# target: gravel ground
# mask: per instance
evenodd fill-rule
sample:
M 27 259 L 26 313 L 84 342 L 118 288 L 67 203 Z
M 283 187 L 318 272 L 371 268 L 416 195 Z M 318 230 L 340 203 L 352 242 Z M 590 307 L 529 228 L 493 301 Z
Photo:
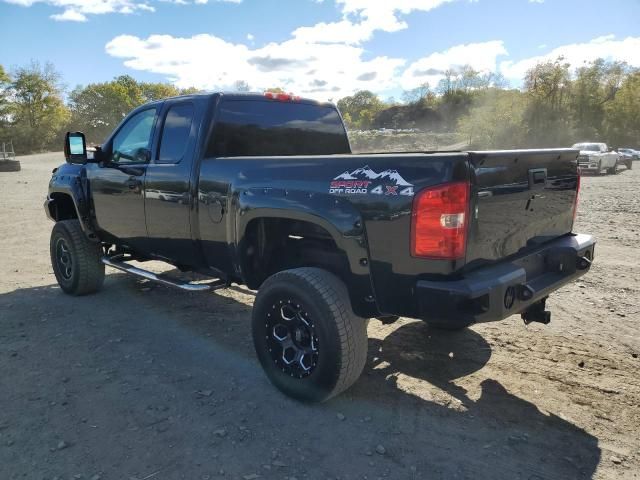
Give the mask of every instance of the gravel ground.
M 110 271 L 101 294 L 80 298 L 66 297 L 57 286 L 49 263 L 48 238 L 52 226 L 41 209 L 51 169 L 63 160 L 60 153 L 21 157 L 22 172 L 0 173 L 0 253 L 0 479 L 300 479 L 572 479 L 577 478 L 628 479 L 640 477 L 640 339 L 638 335 L 640 278 L 640 167 L 611 176 L 584 178 L 576 230 L 598 236 L 595 264 L 588 276 L 551 296 L 552 324 L 524 326 L 518 316 L 455 333 L 437 333 L 422 323 L 404 319 L 390 326 L 370 322 L 369 360 L 362 378 L 345 394 L 323 405 L 302 405 L 283 396 L 267 383 L 252 350 L 249 327 L 253 293 L 238 287 L 205 295 L 185 294 Z

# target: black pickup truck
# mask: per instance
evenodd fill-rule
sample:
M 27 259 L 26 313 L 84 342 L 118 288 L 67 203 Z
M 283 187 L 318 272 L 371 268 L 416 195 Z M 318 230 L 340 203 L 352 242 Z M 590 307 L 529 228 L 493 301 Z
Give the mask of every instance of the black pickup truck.
M 256 353 L 270 380 L 286 394 L 307 401 L 324 401 L 349 387 L 359 377 L 367 358 L 367 319 L 376 318 L 388 323 L 400 316 L 421 319 L 438 328 L 455 329 L 520 314 L 525 322 L 551 320 L 544 303 L 549 294 L 588 271 L 593 260 L 595 240 L 589 235 L 572 233 L 580 181 L 576 149 L 463 152 L 429 152 L 378 154 L 353 154 L 337 107 L 283 94 L 211 94 L 176 97 L 135 108 L 89 159 L 84 134 L 68 132 L 65 142 L 66 163 L 53 171 L 44 211 L 55 222 L 49 247 L 58 285 L 70 295 L 95 293 L 103 285 L 105 265 L 189 291 L 220 289 L 234 282 L 258 290 L 251 317 Z M 209 283 L 187 282 L 150 272 L 128 262 L 159 260 L 210 279 Z

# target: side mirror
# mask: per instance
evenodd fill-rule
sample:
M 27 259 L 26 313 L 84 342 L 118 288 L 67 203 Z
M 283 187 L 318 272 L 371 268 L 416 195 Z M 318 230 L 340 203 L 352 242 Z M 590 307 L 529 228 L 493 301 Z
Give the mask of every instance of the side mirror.
M 66 160 L 68 163 L 83 164 L 87 164 L 87 152 L 85 135 L 80 132 L 66 132 L 64 150 Z

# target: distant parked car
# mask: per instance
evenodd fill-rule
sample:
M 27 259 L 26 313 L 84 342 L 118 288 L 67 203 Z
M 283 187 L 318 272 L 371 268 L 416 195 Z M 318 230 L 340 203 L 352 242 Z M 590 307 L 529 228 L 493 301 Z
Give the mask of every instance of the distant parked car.
M 628 169 L 632 169 L 632 162 L 635 160 L 640 160 L 640 151 L 635 150 L 630 148 L 618 148 L 618 152 L 620 155 L 620 163 L 624 163 Z M 624 157 L 624 162 L 623 160 Z
M 571 147 L 579 150 L 578 163 L 582 172 L 592 172 L 598 174 L 615 174 L 619 156 L 617 152 L 610 150 L 606 143 L 576 143 Z

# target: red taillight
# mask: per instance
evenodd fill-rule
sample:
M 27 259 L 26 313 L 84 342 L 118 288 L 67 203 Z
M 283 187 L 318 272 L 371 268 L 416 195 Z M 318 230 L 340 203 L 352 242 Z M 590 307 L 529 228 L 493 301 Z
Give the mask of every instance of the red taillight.
M 577 178 L 576 193 L 574 202 L 573 217 L 573 224 L 575 224 L 575 222 L 577 214 L 578 201 L 581 183 L 581 174 L 580 169 L 578 166 L 577 173 Z
M 292 94 L 281 93 L 277 92 L 265 92 L 264 95 L 267 98 L 279 101 L 287 102 L 291 101 L 292 102 L 296 102 L 300 101 L 300 97 Z
M 469 199 L 469 184 L 465 182 L 458 182 L 425 189 L 418 193 L 414 199 L 412 217 L 411 252 L 412 256 L 446 259 L 455 259 L 463 257 L 465 253 L 468 221 Z

